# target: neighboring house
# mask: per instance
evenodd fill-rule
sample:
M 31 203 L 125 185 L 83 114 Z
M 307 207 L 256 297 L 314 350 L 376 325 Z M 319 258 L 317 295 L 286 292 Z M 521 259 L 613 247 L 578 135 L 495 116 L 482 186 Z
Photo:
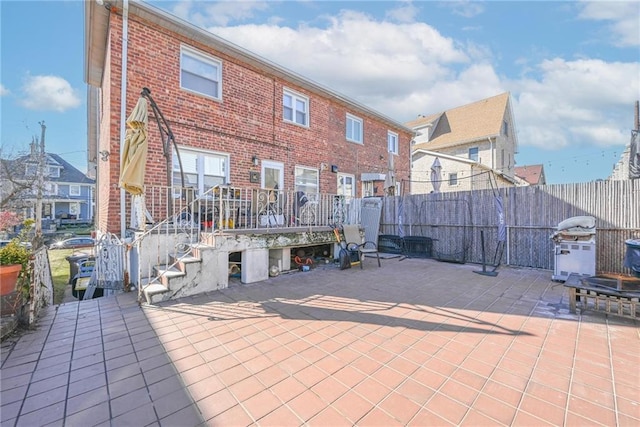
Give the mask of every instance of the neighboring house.
M 544 167 L 541 163 L 536 165 L 532 165 L 520 166 L 515 167 L 515 176 L 525 181 L 530 185 L 546 185 L 546 177 L 544 171 Z
M 142 89 L 148 87 L 175 135 L 188 185 L 202 192 L 218 184 L 229 184 L 239 188 L 259 187 L 359 197 L 384 194 L 385 180 L 393 164 L 395 183 L 409 180 L 411 129 L 369 108 L 155 7 L 138 1 L 106 1 L 102 2 L 85 2 L 86 81 L 90 85 L 88 138 L 89 160 L 97 166 L 97 226 L 101 231 L 120 232 L 126 203 L 117 189 L 122 141 L 126 118 L 136 104 Z M 164 185 L 168 181 L 160 134 L 155 123 L 149 120 L 149 148 L 144 186 Z M 174 186 L 177 182 L 178 163 L 174 152 L 172 164 Z
M 608 180 L 616 181 L 627 180 L 631 180 L 629 171 L 631 151 L 631 144 L 627 144 L 627 145 L 621 154 L 620 158 L 614 166 L 611 174 L 608 178 Z
M 517 139 L 509 92 L 429 116 L 422 116 L 404 125 L 414 130 L 415 135 L 412 147 L 411 194 L 428 192 L 432 189 L 431 168 L 437 157 L 441 166 L 439 173 L 441 183 L 440 191 L 463 191 L 492 187 L 487 174 L 478 171 L 492 172 L 499 181 L 500 186 L 523 185 L 514 175 L 514 157 L 517 150 Z
M 25 218 L 36 218 L 35 208 L 38 194 L 38 169 L 41 153 L 44 153 L 42 195 L 42 220 L 60 220 L 56 222 L 85 223 L 93 223 L 95 180 L 88 177 L 57 154 L 46 153 L 43 147 L 34 142 L 31 146 L 30 153 L 9 161 L 5 160 L 6 167 L 2 171 L 11 171 L 11 180 L 3 176 L 2 181 L 3 191 L 10 187 L 23 187 L 24 189 L 16 194 L 13 205 L 21 210 Z

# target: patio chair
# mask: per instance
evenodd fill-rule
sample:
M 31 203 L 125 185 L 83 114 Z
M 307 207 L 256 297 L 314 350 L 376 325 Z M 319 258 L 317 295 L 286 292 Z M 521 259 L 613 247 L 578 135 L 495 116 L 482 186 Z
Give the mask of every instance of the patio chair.
M 360 267 L 362 270 L 364 258 L 367 254 L 371 255 L 375 254 L 379 267 L 381 267 L 380 259 L 378 249 L 376 243 L 371 241 L 366 241 L 360 231 L 360 225 L 345 225 L 343 227 L 344 238 L 347 243 L 347 250 L 351 252 L 356 252 L 360 261 Z

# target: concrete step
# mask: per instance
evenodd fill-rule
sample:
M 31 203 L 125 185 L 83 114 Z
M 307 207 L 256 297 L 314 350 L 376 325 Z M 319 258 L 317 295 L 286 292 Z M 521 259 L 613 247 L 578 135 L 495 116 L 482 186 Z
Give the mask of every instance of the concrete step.
M 153 295 L 159 295 L 168 292 L 169 288 L 162 284 L 158 283 L 151 283 L 153 284 L 146 285 L 143 289 L 143 293 L 148 304 L 153 304 Z

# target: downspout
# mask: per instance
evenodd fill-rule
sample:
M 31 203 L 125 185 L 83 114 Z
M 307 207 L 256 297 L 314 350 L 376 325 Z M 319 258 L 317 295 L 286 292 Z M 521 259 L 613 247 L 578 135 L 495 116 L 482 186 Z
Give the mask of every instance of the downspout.
M 127 82 L 127 67 L 128 45 L 128 8 L 129 4 L 128 0 L 123 0 L 122 9 L 123 22 L 122 37 L 122 56 L 121 73 L 122 77 L 121 84 L 121 112 L 120 144 L 124 140 L 126 133 L 126 104 Z M 125 191 L 122 187 L 120 190 L 120 209 L 121 213 L 120 217 L 121 238 L 125 238 L 126 226 L 126 204 Z M 120 148 L 120 165 L 122 165 L 123 159 L 123 150 Z
M 495 158 L 493 148 L 493 142 L 489 136 L 488 138 L 487 138 L 490 144 L 491 162 L 491 168 L 492 170 L 495 169 L 494 166 L 494 162 Z

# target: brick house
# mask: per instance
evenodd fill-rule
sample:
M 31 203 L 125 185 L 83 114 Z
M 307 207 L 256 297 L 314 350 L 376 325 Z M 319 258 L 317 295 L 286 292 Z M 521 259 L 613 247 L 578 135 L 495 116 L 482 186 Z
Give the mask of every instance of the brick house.
M 96 2 L 85 2 L 85 79 L 89 86 L 88 105 L 88 141 L 89 161 L 96 166 L 97 188 L 97 228 L 103 231 L 120 232 L 125 208 L 118 185 L 121 149 L 125 120 L 139 98 L 142 88 L 147 87 L 170 125 L 178 145 L 187 186 L 202 191 L 219 184 L 246 187 L 276 188 L 314 193 L 329 193 L 357 197 L 382 195 L 390 163 L 394 165 L 396 182 L 409 179 L 411 129 L 367 107 L 155 7 L 139 1 L 103 1 L 101 5 Z M 173 178 L 168 179 L 160 132 L 151 119 L 149 125 L 149 147 L 144 185 L 176 184 L 177 159 L 174 152 L 172 162 Z
M 515 162 L 514 157 L 517 150 L 517 139 L 509 92 L 429 116 L 423 116 L 405 124 L 417 133 L 412 146 L 412 194 L 427 193 L 432 189 L 431 167 L 437 157 L 441 166 L 439 177 L 441 183 L 440 192 L 463 191 L 488 188 L 492 185 L 488 179 L 488 173 L 492 173 L 499 186 L 527 185 L 514 175 Z

